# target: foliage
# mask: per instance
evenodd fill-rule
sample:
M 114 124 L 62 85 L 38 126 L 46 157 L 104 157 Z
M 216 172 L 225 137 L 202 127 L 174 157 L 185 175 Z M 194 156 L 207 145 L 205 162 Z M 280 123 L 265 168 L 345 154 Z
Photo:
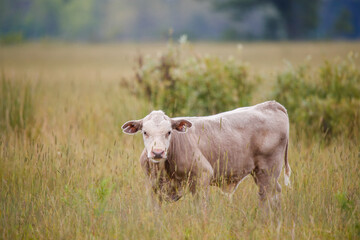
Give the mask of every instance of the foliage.
M 1 76 L 0 95 L 0 131 L 11 130 L 17 131 L 29 129 L 33 127 L 34 119 L 34 100 L 33 87 L 31 83 L 19 80 L 12 81 L 6 78 L 4 74 Z
M 227 60 L 223 60 L 217 57 L 203 56 L 199 56 L 181 57 L 184 50 L 183 46 L 177 47 L 170 46 L 165 53 L 153 58 L 139 58 L 139 66 L 136 73 L 137 81 L 137 86 L 140 90 L 139 93 L 143 95 L 152 103 L 154 107 L 162 109 L 170 115 L 176 114 L 181 115 L 193 115 L 197 116 L 202 115 L 213 114 L 249 104 L 254 87 L 253 83 L 250 83 L 246 66 L 232 58 Z
M 9 33 L 0 37 L 0 44 L 2 44 L 6 45 L 22 43 L 24 40 L 22 32 L 12 32 L 10 33 Z
M 96 217 L 100 217 L 105 214 L 111 211 L 108 206 L 109 199 L 113 188 L 114 188 L 114 184 L 110 183 L 109 179 L 103 179 L 95 186 L 89 186 L 89 192 L 92 192 L 88 196 L 84 194 L 84 190 L 80 189 L 70 189 L 68 185 L 65 185 L 64 190 L 64 195 L 61 199 L 64 204 L 69 207 L 79 209 L 79 213 L 83 215 L 83 217 L 90 217 L 89 215 Z
M 70 40 L 96 41 L 133 40 L 139 41 L 156 40 L 164 40 L 168 36 L 167 30 L 174 27 L 176 36 L 186 33 L 197 39 L 243 40 L 260 39 L 274 40 L 288 37 L 289 39 L 310 38 L 339 37 L 356 39 L 360 35 L 356 18 L 360 6 L 358 1 L 287 0 L 211 0 L 214 4 L 216 10 L 229 10 L 236 20 L 242 20 L 240 26 L 232 19 L 225 20 L 222 16 L 215 14 L 209 5 L 209 1 L 199 0 L 175 0 L 169 1 L 159 0 L 137 1 L 119 0 L 115 1 L 111 0 L 0 0 L 0 37 L 15 33 L 20 33 L 24 40 L 32 39 L 55 38 Z M 254 29 L 253 25 L 259 26 Z
M 360 126 L 360 71 L 354 60 L 358 55 L 349 54 L 348 58 L 342 61 L 331 62 L 327 61 L 314 73 L 308 65 L 302 66 L 295 70 L 289 71 L 278 75 L 277 83 L 274 89 L 274 98 L 286 106 L 291 120 L 299 131 L 304 131 L 308 134 L 321 133 L 329 137 L 340 135 L 354 137 L 358 137 Z
M 351 34 L 353 31 L 354 33 L 354 27 L 351 20 L 353 18 L 352 14 L 350 10 L 346 8 L 343 8 L 337 17 L 333 27 L 333 31 L 332 34 L 336 36 L 341 36 L 341 34 Z
M 244 18 L 248 12 L 260 6 L 272 5 L 276 8 L 280 15 L 281 22 L 282 22 L 286 25 L 286 29 L 289 39 L 297 39 L 307 37 L 309 37 L 309 35 L 317 26 L 318 16 L 319 0 L 305 0 L 301 1 L 293 0 L 284 1 L 272 0 L 212 0 L 212 1 L 216 10 L 227 10 L 233 13 L 234 18 Z
M 353 210 L 354 206 L 354 205 L 353 201 L 350 200 L 346 193 L 342 192 L 335 194 L 335 197 L 338 202 L 338 204 L 342 211 L 349 211 Z
M 98 40 L 98 35 L 100 34 L 99 27 L 103 20 L 102 15 L 106 15 L 104 12 L 108 4 L 98 0 L 77 0 L 73 1 L 63 0 L 36 0 L 22 1 L 2 0 L 0 3 L 0 35 L 3 39 L 0 43 L 7 43 L 11 40 L 13 41 L 21 37 L 21 40 L 31 38 L 52 37 L 62 37 L 76 39 L 83 39 Z

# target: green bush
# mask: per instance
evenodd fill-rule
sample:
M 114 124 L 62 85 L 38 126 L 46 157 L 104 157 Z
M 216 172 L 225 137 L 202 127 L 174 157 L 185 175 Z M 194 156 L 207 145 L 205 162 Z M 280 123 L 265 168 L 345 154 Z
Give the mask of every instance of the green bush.
M 316 71 L 308 66 L 302 66 L 297 69 L 283 73 L 278 76 L 277 83 L 273 93 L 273 97 L 287 108 L 291 120 L 296 126 L 297 130 L 302 131 L 308 134 L 322 134 L 329 137 L 342 135 L 348 137 L 358 137 L 360 121 L 360 71 L 354 60 L 358 55 L 349 54 L 348 58 L 344 60 L 339 60 L 331 63 L 327 61 Z
M 182 43 L 179 47 L 169 46 L 165 53 L 152 58 L 145 58 L 140 55 L 138 68 L 136 71 L 138 93 L 147 98 L 153 105 L 153 107 L 161 109 L 171 116 L 175 114 L 178 115 L 204 115 L 217 113 L 250 104 L 251 94 L 254 88 L 253 84 L 248 81 L 248 73 L 245 65 L 233 59 L 223 60 L 217 57 L 203 56 L 197 56 L 193 54 L 188 54 L 184 58 L 185 47 Z
M 33 87 L 31 83 L 29 82 L 14 80 L 12 81 L 6 78 L 6 77 L 3 73 L 1 77 L 0 94 L 0 132 L 8 130 L 15 131 L 19 131 L 29 129 L 32 125 L 34 121 L 34 100 Z
M 6 45 L 17 44 L 24 42 L 23 32 L 12 32 L 5 35 L 0 36 L 0 44 Z

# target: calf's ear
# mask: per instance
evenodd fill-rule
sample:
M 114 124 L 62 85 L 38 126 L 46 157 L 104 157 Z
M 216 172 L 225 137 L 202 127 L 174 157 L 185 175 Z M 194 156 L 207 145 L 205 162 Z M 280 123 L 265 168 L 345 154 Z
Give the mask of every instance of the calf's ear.
M 133 121 L 129 121 L 125 123 L 122 127 L 124 133 L 130 134 L 134 134 L 142 129 L 142 120 L 131 120 Z
M 178 131 L 181 132 L 185 133 L 189 127 L 190 128 L 192 125 L 192 123 L 191 122 L 184 119 L 179 119 L 181 120 L 173 120 L 171 121 L 172 125 L 172 127 L 173 129 Z

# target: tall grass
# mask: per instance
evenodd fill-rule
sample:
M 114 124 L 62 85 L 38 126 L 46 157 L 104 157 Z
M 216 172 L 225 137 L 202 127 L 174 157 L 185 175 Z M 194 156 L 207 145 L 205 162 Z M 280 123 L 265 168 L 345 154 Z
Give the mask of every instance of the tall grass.
M 22 81 L 23 80 L 8 79 L 4 73 L 1 74 L 0 91 L 0 131 L 21 131 L 26 130 L 33 127 L 34 119 L 34 88 L 30 82 Z
M 133 239 L 196 239 L 200 238 L 217 239 L 233 239 L 250 238 L 255 239 L 292 238 L 299 239 L 358 238 L 360 233 L 359 224 L 359 168 L 358 153 L 354 144 L 344 145 L 339 141 L 324 148 L 315 143 L 309 145 L 293 139 L 290 148 L 290 162 L 293 169 L 292 189 L 283 187 L 282 210 L 278 217 L 265 221 L 258 216 L 257 188 L 250 177 L 242 183 L 231 202 L 214 187 L 211 191 L 208 216 L 203 213 L 201 206 L 189 195 L 177 203 L 164 205 L 160 211 L 156 211 L 148 205 L 148 197 L 144 191 L 145 179 L 137 161 L 142 148 L 138 139 L 130 140 L 130 146 L 123 148 L 125 139 L 115 143 L 110 143 L 111 139 L 100 146 L 75 141 L 69 145 L 65 145 L 60 152 L 55 143 L 55 135 L 53 141 L 33 144 L 24 144 L 12 137 L 6 144 L 2 137 L 0 158 L 1 166 L 0 220 L 2 238 L 7 239 L 25 238 L 50 239 L 74 238 L 79 239 L 95 238 L 100 239 L 128 238 Z
M 336 136 L 329 142 L 316 141 L 303 132 L 295 135 L 293 122 L 289 150 L 289 161 L 293 172 L 291 178 L 292 188 L 282 187 L 282 208 L 279 215 L 264 220 L 258 210 L 257 188 L 250 176 L 241 183 L 231 202 L 216 188 L 211 188 L 208 211 L 206 215 L 199 203 L 189 194 L 178 202 L 166 204 L 158 211 L 152 208 L 145 192 L 145 176 L 137 162 L 143 148 L 141 136 L 130 136 L 121 134 L 120 127 L 125 121 L 142 117 L 151 110 L 151 105 L 144 100 L 134 97 L 118 77 L 110 81 L 100 75 L 95 79 L 89 79 L 87 69 L 76 82 L 71 77 L 74 73 L 70 71 L 70 79 L 60 79 L 62 75 L 46 74 L 40 76 L 42 91 L 35 92 L 43 101 L 32 101 L 35 110 L 32 114 L 36 126 L 40 123 L 38 137 L 25 137 L 26 131 L 3 131 L 0 136 L 0 238 L 5 239 L 360 239 L 360 180 L 359 141 L 342 136 Z M 24 78 L 26 82 L 33 86 L 32 78 Z M 15 67 L 21 73 L 22 64 Z M 25 129 L 32 128 L 32 124 L 26 124 Z M 85 58 L 77 64 L 86 62 Z M 9 77 L 7 81 L 15 81 Z

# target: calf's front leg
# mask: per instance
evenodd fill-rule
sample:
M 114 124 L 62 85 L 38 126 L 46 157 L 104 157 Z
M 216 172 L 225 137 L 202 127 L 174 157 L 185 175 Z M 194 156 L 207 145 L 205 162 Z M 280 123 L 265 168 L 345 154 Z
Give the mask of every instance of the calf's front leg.
M 194 196 L 195 195 L 201 201 L 205 209 L 207 208 L 209 198 L 210 184 L 212 179 L 214 175 L 214 171 L 208 160 L 200 153 L 197 153 L 193 162 L 192 171 L 192 175 L 194 175 L 193 180 L 194 178 L 193 184 L 192 182 L 193 186 L 190 189 Z

